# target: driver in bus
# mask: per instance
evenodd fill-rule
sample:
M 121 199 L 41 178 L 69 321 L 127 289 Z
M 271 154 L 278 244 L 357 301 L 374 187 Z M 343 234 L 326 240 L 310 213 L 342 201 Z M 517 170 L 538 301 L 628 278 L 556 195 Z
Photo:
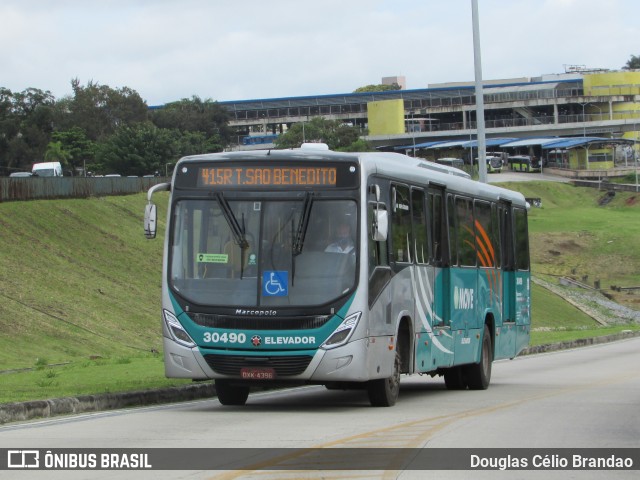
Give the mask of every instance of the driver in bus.
M 346 221 L 339 224 L 337 228 L 335 241 L 329 245 L 325 248 L 325 252 L 338 253 L 350 253 L 354 251 L 355 246 L 352 238 L 350 225 Z

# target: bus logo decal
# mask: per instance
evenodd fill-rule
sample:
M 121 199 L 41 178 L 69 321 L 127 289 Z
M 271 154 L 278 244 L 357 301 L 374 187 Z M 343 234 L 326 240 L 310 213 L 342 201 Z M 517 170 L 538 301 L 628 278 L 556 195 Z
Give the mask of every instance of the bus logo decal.
M 279 297 L 288 296 L 288 271 L 264 271 L 262 281 L 262 296 L 274 296 Z
M 454 309 L 470 310 L 474 308 L 474 290 L 469 288 L 460 288 L 456 286 L 454 289 Z
M 254 347 L 257 347 L 261 345 L 262 341 L 261 337 L 259 335 L 255 335 L 251 338 L 251 342 Z

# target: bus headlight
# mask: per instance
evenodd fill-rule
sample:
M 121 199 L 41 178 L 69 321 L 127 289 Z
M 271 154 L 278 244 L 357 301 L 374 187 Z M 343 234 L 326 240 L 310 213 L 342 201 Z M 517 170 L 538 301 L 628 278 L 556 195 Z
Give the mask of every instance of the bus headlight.
M 172 313 L 167 310 L 163 310 L 164 320 L 170 333 L 173 340 L 182 345 L 190 348 L 196 346 L 195 342 L 192 339 L 177 319 Z
M 323 344 L 320 348 L 329 349 L 338 347 L 347 343 L 352 335 L 356 328 L 362 313 L 360 312 L 355 312 L 347 317 L 336 329 L 333 333 Z

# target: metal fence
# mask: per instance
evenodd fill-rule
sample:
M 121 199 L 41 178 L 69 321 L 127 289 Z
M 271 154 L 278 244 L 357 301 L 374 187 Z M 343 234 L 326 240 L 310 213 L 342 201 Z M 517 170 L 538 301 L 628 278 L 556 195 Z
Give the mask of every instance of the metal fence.
M 13 178 L 5 177 L 0 179 L 0 202 L 24 200 L 63 198 L 85 198 L 93 196 L 103 196 L 132 194 L 147 191 L 151 186 L 167 181 L 164 177 L 60 177 L 41 177 Z

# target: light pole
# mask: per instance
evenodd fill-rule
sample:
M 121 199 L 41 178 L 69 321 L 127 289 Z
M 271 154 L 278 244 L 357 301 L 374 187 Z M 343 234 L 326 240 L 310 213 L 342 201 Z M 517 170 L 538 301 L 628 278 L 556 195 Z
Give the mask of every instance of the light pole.
M 583 137 L 586 137 L 586 129 L 585 110 L 585 106 L 589 104 L 588 102 L 586 103 L 582 103 L 578 104 L 581 105 L 582 109 L 582 113 L 583 131 Z
M 479 162 L 479 180 L 483 183 L 487 183 L 486 150 L 485 135 L 484 104 L 482 78 L 482 72 L 479 25 L 477 0 L 471 0 L 472 8 L 473 32 L 475 79 L 476 110 L 478 150 Z

